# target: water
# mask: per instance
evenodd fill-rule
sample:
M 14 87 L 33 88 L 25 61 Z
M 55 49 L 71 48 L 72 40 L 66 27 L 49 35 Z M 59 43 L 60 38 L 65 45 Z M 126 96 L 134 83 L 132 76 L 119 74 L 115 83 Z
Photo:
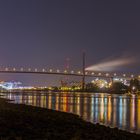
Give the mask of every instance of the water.
M 117 127 L 121 129 L 133 132 L 140 133 L 140 96 L 134 96 L 136 95 L 131 96 L 111 94 L 99 93 L 47 93 L 42 92 L 38 93 L 23 93 L 17 94 L 9 93 L 3 96 L 3 98 L 6 98 L 14 101 L 11 101 L 18 104 L 24 104 L 41 107 L 66 112 L 73 113 L 78 115 L 82 117 L 84 120 L 89 121 L 93 123 L 99 123 L 108 126 L 113 127 Z

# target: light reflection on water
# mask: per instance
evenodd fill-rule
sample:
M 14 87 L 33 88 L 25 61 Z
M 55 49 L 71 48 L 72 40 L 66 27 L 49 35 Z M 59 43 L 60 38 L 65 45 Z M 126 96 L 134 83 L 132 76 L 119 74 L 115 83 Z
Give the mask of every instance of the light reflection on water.
M 87 121 L 89 121 L 95 123 L 100 123 L 109 126 L 113 127 L 117 127 L 121 129 L 126 130 L 133 132 L 140 133 L 140 96 L 136 96 L 116 95 L 117 94 L 112 95 L 103 93 L 55 93 L 45 93 L 41 92 L 43 93 L 15 94 L 11 93 L 4 95 L 4 99 L 5 98 L 12 100 L 15 100 L 12 102 L 19 104 L 24 104 L 36 106 L 50 109 L 62 111 L 77 114 Z

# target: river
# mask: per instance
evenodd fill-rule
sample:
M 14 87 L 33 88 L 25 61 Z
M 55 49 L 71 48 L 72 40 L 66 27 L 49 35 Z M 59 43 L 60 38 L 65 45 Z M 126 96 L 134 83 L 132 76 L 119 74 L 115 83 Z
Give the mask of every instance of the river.
M 140 96 L 134 95 L 130 96 L 126 95 L 122 95 L 102 93 L 56 93 L 35 92 L 31 93 L 11 93 L 3 94 L 3 98 L 10 99 L 13 103 L 20 104 L 25 104 L 45 108 L 62 111 L 65 112 L 76 114 L 82 117 L 84 120 L 89 121 L 93 123 L 99 123 L 107 126 L 114 127 L 118 127 L 119 129 L 126 130 L 132 132 L 139 133 L 140 135 Z

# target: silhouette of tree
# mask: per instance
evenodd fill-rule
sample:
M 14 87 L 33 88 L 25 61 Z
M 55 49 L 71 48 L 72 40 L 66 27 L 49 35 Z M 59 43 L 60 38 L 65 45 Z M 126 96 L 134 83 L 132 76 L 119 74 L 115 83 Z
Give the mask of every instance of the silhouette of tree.
M 129 90 L 132 91 L 136 91 L 140 89 L 139 80 L 135 78 L 136 79 L 131 79 L 130 82 Z
M 127 86 L 120 82 L 114 82 L 110 88 L 111 91 L 117 93 L 124 93 L 128 91 L 128 86 Z
M 99 89 L 99 87 L 95 84 L 91 83 L 87 83 L 86 86 L 86 90 L 89 91 L 98 91 Z

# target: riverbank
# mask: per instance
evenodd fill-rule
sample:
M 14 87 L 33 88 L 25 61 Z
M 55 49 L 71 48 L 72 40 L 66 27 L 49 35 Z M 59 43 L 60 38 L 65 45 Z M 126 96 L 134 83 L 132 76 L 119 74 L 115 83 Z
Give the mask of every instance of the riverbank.
M 102 126 L 98 124 L 94 125 L 94 124 L 83 121 L 79 116 L 71 114 L 41 108 L 37 107 L 7 103 L 5 99 L 0 99 L 0 137 L 2 138 L 13 137 L 24 140 L 115 140 L 119 139 L 136 140 L 140 139 L 140 135 L 138 135 L 131 133 L 119 130 L 116 128 L 113 129 L 108 127 Z

